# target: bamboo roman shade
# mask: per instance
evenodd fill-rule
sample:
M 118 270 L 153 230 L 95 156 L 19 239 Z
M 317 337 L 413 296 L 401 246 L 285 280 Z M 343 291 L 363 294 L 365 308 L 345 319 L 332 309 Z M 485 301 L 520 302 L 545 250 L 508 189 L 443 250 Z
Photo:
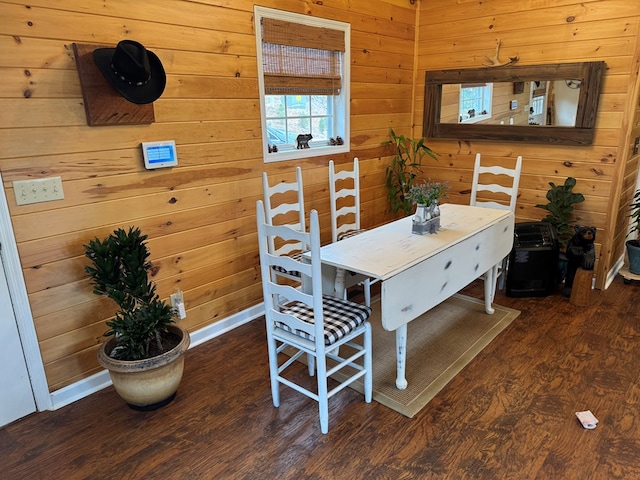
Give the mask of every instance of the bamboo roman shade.
M 270 18 L 262 18 L 262 55 L 265 94 L 286 95 L 308 94 L 317 95 L 339 95 L 341 87 L 341 55 L 345 50 L 344 31 L 306 25 Z

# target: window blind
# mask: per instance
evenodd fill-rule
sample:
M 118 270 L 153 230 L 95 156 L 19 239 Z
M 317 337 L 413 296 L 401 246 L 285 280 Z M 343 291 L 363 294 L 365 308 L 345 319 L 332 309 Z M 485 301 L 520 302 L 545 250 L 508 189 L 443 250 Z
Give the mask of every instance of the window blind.
M 343 31 L 307 25 L 269 18 L 262 18 L 262 50 L 264 85 L 266 94 L 287 95 L 305 94 L 318 95 L 336 95 L 340 93 L 341 85 L 341 55 L 345 50 L 345 40 Z

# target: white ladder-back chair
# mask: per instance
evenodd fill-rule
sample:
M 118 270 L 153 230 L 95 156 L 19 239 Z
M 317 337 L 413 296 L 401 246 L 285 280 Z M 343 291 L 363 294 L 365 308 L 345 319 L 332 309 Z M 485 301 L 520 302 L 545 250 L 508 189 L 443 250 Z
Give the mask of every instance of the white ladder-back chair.
M 302 232 L 286 226 L 275 226 L 267 223 L 263 203 L 258 200 L 256 211 L 267 337 L 271 386 L 274 406 L 278 408 L 280 401 L 280 384 L 287 386 L 318 402 L 321 432 L 328 433 L 328 400 L 342 389 L 358 379 L 363 378 L 365 402 L 370 403 L 372 396 L 371 326 L 368 320 L 371 313 L 370 307 L 328 295 L 323 295 L 320 253 L 320 234 L 317 210 L 310 211 L 310 232 Z M 279 256 L 272 253 L 268 245 L 270 237 L 277 237 L 285 241 L 309 245 L 310 249 L 304 258 L 296 259 L 290 256 Z M 302 272 L 303 288 L 295 288 L 290 285 L 277 284 L 269 273 L 274 267 Z M 294 382 L 296 371 L 296 360 L 306 354 L 310 376 L 317 376 L 317 386 L 312 390 Z M 328 378 L 339 370 L 348 377 L 329 390 Z M 286 347 L 291 356 L 282 353 Z
M 490 166 L 485 166 L 481 164 L 481 154 L 477 153 L 475 159 L 470 205 L 484 207 L 508 210 L 515 213 L 519 183 L 522 166 L 522 156 L 517 157 L 514 168 L 508 168 L 496 165 Z M 499 281 L 499 288 L 503 290 L 506 273 L 508 257 L 505 257 L 498 268 L 497 274 Z M 492 302 L 495 295 L 495 287 L 492 292 Z M 487 196 L 483 196 L 483 192 L 492 192 Z
M 475 159 L 474 172 L 470 204 L 471 205 L 509 210 L 515 212 L 519 182 L 522 165 L 522 157 L 518 155 L 514 169 L 511 169 L 500 166 L 483 166 L 481 163 L 481 154 L 477 153 Z M 505 196 L 505 203 L 508 199 L 508 204 L 499 202 L 494 199 L 486 199 L 478 198 L 478 193 L 487 191 L 496 194 L 501 194 Z M 487 175 L 492 175 L 490 183 L 486 183 Z M 499 184 L 500 176 L 504 176 L 505 180 Z
M 280 182 L 270 187 L 267 173 L 263 171 L 262 180 L 263 184 L 264 212 L 267 223 L 275 225 L 287 225 L 302 232 L 306 231 L 304 200 L 301 167 L 296 167 L 296 182 Z M 268 240 L 269 250 L 272 254 L 288 256 L 293 254 L 299 256 L 302 251 L 306 250 L 307 246 L 302 246 L 298 243 L 276 243 L 274 238 L 270 237 Z M 300 272 L 283 270 L 275 267 L 271 273 L 287 278 L 300 281 Z
M 335 242 L 349 236 L 355 235 L 361 232 L 360 223 L 360 201 L 359 178 L 359 168 L 358 159 L 356 156 L 353 163 L 353 170 L 342 170 L 336 173 L 333 159 L 329 163 L 329 179 L 331 210 L 332 242 Z
M 329 166 L 329 178 L 332 234 L 332 243 L 358 234 L 364 231 L 360 225 L 360 199 L 359 166 L 358 158 L 354 157 L 353 170 L 342 170 L 336 173 L 334 161 L 330 159 Z M 368 278 L 361 281 L 364 290 L 365 304 L 370 306 L 371 302 L 370 286 L 372 282 Z M 348 273 L 342 270 L 337 273 L 344 278 Z

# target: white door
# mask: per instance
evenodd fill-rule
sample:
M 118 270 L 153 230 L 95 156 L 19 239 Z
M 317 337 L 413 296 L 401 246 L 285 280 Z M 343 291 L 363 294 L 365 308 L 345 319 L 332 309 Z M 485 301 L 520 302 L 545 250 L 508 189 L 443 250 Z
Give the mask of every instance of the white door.
M 538 125 L 547 125 L 547 112 L 548 90 L 549 81 L 532 81 L 530 89 L 530 101 L 529 124 Z
M 18 331 L 3 265 L 0 244 L 0 338 L 2 342 L 0 349 L 0 427 L 12 422 L 35 411 L 36 407 L 20 338 Z

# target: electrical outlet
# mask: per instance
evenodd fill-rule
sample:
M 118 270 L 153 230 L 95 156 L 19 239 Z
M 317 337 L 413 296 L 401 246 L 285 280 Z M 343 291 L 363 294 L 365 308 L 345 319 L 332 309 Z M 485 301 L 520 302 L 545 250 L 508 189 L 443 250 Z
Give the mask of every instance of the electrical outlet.
M 176 292 L 170 295 L 171 304 L 174 310 L 181 320 L 186 317 L 186 310 L 184 305 L 184 301 L 183 294 L 181 290 L 177 290 Z
M 51 178 L 34 179 L 30 180 L 14 181 L 13 185 L 16 202 L 17 205 L 23 205 L 64 199 L 64 195 L 61 177 L 49 177 Z

